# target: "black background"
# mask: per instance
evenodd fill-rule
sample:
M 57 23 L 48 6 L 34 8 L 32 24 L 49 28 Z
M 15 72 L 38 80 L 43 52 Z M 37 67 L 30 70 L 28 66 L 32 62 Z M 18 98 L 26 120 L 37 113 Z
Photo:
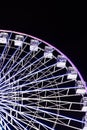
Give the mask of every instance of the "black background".
M 1 6 L 0 21 L 0 29 L 3 29 L 16 31 L 26 33 L 35 36 L 44 40 L 48 42 L 59 49 L 66 55 L 68 56 L 78 69 L 82 75 L 85 81 L 87 81 L 87 51 L 86 47 L 87 41 L 86 20 L 85 10 L 84 12 L 81 5 L 83 3 L 75 2 L 76 3 L 71 2 L 67 2 L 61 1 L 61 3 L 57 1 L 52 1 L 54 2 L 49 1 L 48 3 L 46 2 L 35 2 L 35 1 L 31 3 L 30 2 L 25 4 L 21 6 L 21 4 L 17 6 L 17 2 L 15 7 L 14 4 L 9 7 L 6 7 L 2 8 Z

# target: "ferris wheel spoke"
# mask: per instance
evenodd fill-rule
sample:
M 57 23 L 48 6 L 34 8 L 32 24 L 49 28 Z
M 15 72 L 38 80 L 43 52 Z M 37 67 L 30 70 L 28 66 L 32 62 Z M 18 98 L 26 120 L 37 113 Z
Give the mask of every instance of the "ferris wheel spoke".
M 58 87 L 63 84 L 69 83 L 72 82 L 74 80 L 64 81 L 64 82 L 61 82 L 60 83 L 56 81 L 59 80 L 60 78 L 55 79 L 54 81 L 51 81 L 47 83 L 47 84 L 41 87 L 40 87 L 40 89 L 49 89 L 49 88 L 54 88 L 55 85 L 57 89 L 59 88 L 61 91 L 64 91 L 68 89 L 70 89 L 70 87 L 71 87 L 71 89 L 76 89 L 76 86 L 71 86 L 68 88 L 68 86 L 65 85 L 67 87 L 66 89 L 65 88 L 64 89 L 62 89 L 63 87 Z M 72 88 L 72 87 L 74 87 L 74 88 Z
M 25 61 L 26 55 L 25 56 L 25 57 L 20 60 L 19 61 L 19 62 L 14 65 L 7 73 L 7 75 L 9 71 L 10 73 L 13 69 L 14 71 L 16 67 L 20 64 L 23 64 L 24 65 L 17 71 L 20 72 L 20 70 L 26 70 L 24 69 L 26 65 L 27 64 L 29 63 L 29 65 L 31 60 L 32 60 L 34 56 L 33 56 L 31 51 L 30 50 L 28 54 L 30 55 L 28 56 L 32 55 L 28 62 L 28 63 L 24 64 L 23 63 L 23 61 Z M 36 54 L 36 55 L 40 52 L 38 52 L 34 54 Z M 23 53 L 23 48 L 22 51 Z M 37 62 L 37 61 L 36 60 L 36 62 Z M 33 61 L 33 63 L 34 63 L 34 62 Z M 27 65 L 27 67 L 28 67 L 28 66 Z M 21 62 L 22 62 L 22 63 L 21 63 Z
M 68 120 L 66 119 L 60 118 L 62 119 L 59 118 L 57 119 L 56 119 L 55 123 L 59 125 L 67 126 L 68 128 L 72 128 L 76 130 L 83 130 L 81 129 L 77 126 L 72 126 L 74 125 L 68 124 L 70 123 L 69 119 L 66 124 L 63 120 Z M 49 120 L 49 119 L 48 118 L 48 120 Z
M 61 95 L 56 96 L 59 98 L 71 97 L 75 97 L 82 96 L 78 94 L 74 94 L 66 95 L 63 94 Z M 55 98 L 54 94 L 51 94 L 53 95 L 42 97 L 43 98 L 47 98 L 48 99 Z
M 5 82 L 15 77 L 15 75 L 19 74 L 19 73 L 22 73 L 19 70 L 22 70 L 23 71 L 23 70 L 27 70 L 29 66 L 28 66 L 25 68 L 26 63 L 22 68 L 19 69 L 18 71 L 16 71 L 18 73 L 14 74 L 13 76 L 9 77 L 10 78 L 4 81 Z M 20 60 L 20 62 L 17 63 L 9 72 L 7 72 L 7 74 L 6 73 L 4 77 L 2 77 L 1 79 L 4 79 L 6 77 L 6 75 L 8 75 L 11 72 L 11 70 L 14 70 L 15 67 L 17 67 L 17 65 L 20 65 L 23 62 L 23 60 L 25 60 L 25 57 L 22 59 Z M 29 55 L 31 55 L 31 52 L 28 53 L 28 57 L 29 57 Z M 30 60 L 28 62 L 30 62 Z M 22 69 L 24 69 L 22 70 Z
M 14 75 L 9 78 L 10 79 L 5 80 L 5 82 L 13 78 L 15 75 Z M 30 76 L 32 74 L 31 72 Z M 17 73 L 16 76 L 18 73 L 17 71 Z M 48 62 L 48 61 L 47 60 L 47 62 Z M 41 66 L 42 66 L 42 65 L 41 64 Z M 36 73 L 37 73 L 37 72 L 36 71 Z
M 75 112 L 82 113 L 82 110 L 78 109 L 72 109 L 64 107 L 66 105 L 68 105 L 66 104 L 59 104 L 55 106 L 55 102 L 52 106 L 48 107 L 45 107 L 41 106 L 37 108 L 47 110 L 54 111 L 52 110 L 59 111 L 64 111 L 68 112 L 66 111 L 70 112 L 77 113 Z M 68 103 L 69 107 L 72 105 L 70 103 L 69 105 Z M 50 103 L 50 102 L 49 101 L 49 103 Z M 51 104 L 52 104 L 52 103 L 51 102 Z M 54 106 L 53 107 L 53 105 L 54 105 Z
M 47 91 L 45 92 L 49 91 L 53 91 L 60 90 L 58 91 L 65 89 L 63 88 L 55 88 L 43 89 L 38 89 L 40 88 L 37 89 L 33 90 L 35 89 L 31 90 L 27 90 L 23 91 L 20 90 L 20 93 L 26 93 L 39 92 L 39 91 L 42 92 Z M 69 88 L 65 88 L 68 89 L 75 89 L 79 87 L 67 87 Z M 65 95 L 66 96 L 71 96 L 69 95 Z M 15 93 L 14 91 L 13 93 Z M 16 93 L 18 93 L 17 91 Z M 77 94 L 77 96 L 78 96 L 78 95 Z M 63 95 L 63 96 L 64 96 L 64 95 Z
M 20 72 L 20 70 L 22 70 L 22 69 L 25 70 L 25 69 L 23 68 L 28 67 L 28 64 L 30 64 L 30 61 L 34 58 L 35 55 L 37 55 L 39 53 L 39 51 L 37 53 L 35 53 L 35 55 L 32 54 L 32 51 L 29 51 L 22 59 L 18 61 L 18 63 L 15 64 L 11 69 L 11 70 L 8 71 L 11 72 L 12 70 L 15 70 L 15 67 L 17 71 L 17 66 L 21 65 L 21 67 L 20 68 L 18 67 L 18 71 L 17 72 Z M 26 57 L 28 57 L 29 58 L 29 61 L 28 60 L 26 61 Z M 22 52 L 23 52 L 23 49 L 22 49 Z M 16 73 L 13 73 L 13 75 Z M 29 58 L 30 55 L 30 58 Z M 37 59 L 36 59 L 37 60 Z M 25 63 L 24 63 L 25 62 Z M 22 65 L 21 65 L 22 64 Z M 8 73 L 8 72 L 7 72 Z
M 18 78 L 20 79 L 13 81 L 15 82 L 19 81 L 18 82 L 26 78 L 28 78 L 29 81 L 29 77 L 32 78 L 35 73 L 37 75 L 39 73 L 36 72 L 34 73 L 32 73 L 21 78 Z M 44 72 L 40 72 L 42 73 L 38 79 L 40 78 L 46 77 L 44 76 L 42 77 L 43 73 Z M 61 69 L 57 70 L 58 71 L 56 72 L 63 70 Z M 46 75 L 46 76 L 51 75 L 49 73 Z M 5 81 L 11 80 L 9 79 Z M 50 69 L 46 70 L 49 71 L 49 70 Z M 55 72 L 57 71 L 54 72 L 52 73 L 56 73 Z M 42 70 L 41 69 L 41 71 L 42 71 Z M 12 78 L 12 77 L 11 76 L 11 78 Z M 35 78 L 35 80 L 36 80 L 36 79 Z M 11 83 L 12 83 L 12 82 L 11 81 Z M 7 85 L 7 84 L 6 83 L 6 85 Z
M 39 97 L 39 98 L 34 98 L 32 97 L 30 98 L 30 97 L 23 97 L 21 100 L 26 100 L 27 101 L 28 100 L 28 101 L 31 101 L 32 100 L 32 101 L 39 101 L 39 102 L 52 102 L 53 103 L 75 104 L 78 105 L 79 104 L 79 105 L 83 105 L 84 103 L 81 103 L 81 102 L 70 102 L 70 101 L 62 101 L 60 100 L 61 101 L 57 100 L 57 95 L 55 97 L 56 100 L 52 100 L 51 98 L 49 101 L 48 99 L 45 99 L 42 97 L 41 98 Z M 3 98 L 6 98 L 6 96 L 3 96 Z M 16 97 L 13 97 L 13 99 Z M 18 99 L 19 97 L 17 97 Z M 20 100 L 20 99 L 19 100 Z
M 62 94 L 61 95 L 61 91 L 59 91 L 60 94 L 56 96 L 53 95 L 55 94 L 49 94 L 49 97 L 48 95 L 44 97 L 40 97 L 45 99 L 46 98 L 51 100 L 51 98 L 62 97 L 62 98 L 67 97 L 79 96 L 79 94 L 68 94 L 70 95 L 64 94 L 66 95 Z M 20 93 L 18 93 L 18 91 L 11 92 L 11 91 L 7 93 L 5 91 L 5 96 L 7 94 L 11 94 L 9 93 L 13 94 L 21 94 L 21 95 L 25 93 L 28 93 L 26 94 L 33 92 L 35 93 L 32 95 L 35 95 L 36 90 L 26 91 L 27 90 L 23 91 L 20 91 Z M 37 92 L 41 93 L 44 92 L 48 92 L 46 90 L 44 91 L 38 91 L 39 89 L 38 90 L 37 88 Z M 51 92 L 54 90 L 50 91 Z
M 81 121 L 75 119 L 78 122 L 81 122 Z M 46 113 L 50 113 L 48 111 L 45 111 Z M 51 114 L 55 115 L 54 113 Z M 65 116 L 62 116 L 62 117 L 65 117 Z M 67 117 L 65 119 L 67 119 Z M 41 108 L 40 111 L 41 111 Z M 61 117 L 59 114 L 60 117 Z M 69 120 L 69 117 L 68 117 Z M 38 108 L 39 109 L 39 108 Z M 43 109 L 43 108 L 42 109 Z M 48 109 L 48 108 L 47 108 Z M 43 111 L 43 110 L 42 110 Z M 73 120 L 74 120 L 74 119 Z
M 19 71 L 14 75 L 12 76 L 15 76 L 22 72 L 23 71 L 29 68 L 35 63 L 44 58 L 42 57 L 38 59 L 31 64 Z M 8 73 L 4 75 L 1 79 L 3 79 L 9 72 Z M 11 70 L 12 72 L 13 67 Z
M 5 76 L 1 78 L 3 79 L 6 75 L 12 71 L 12 68 L 14 70 L 18 65 L 22 64 L 22 63 L 25 59 L 25 58 L 30 55 L 31 53 L 30 51 L 26 56 L 26 57 L 24 57 L 19 61 L 21 62 L 19 62 L 14 66 L 6 73 L 5 72 Z M 13 55 L 10 60 L 9 62 L 8 60 L 8 63 L 12 60 L 15 54 L 13 54 Z M 2 71 L 4 71 L 4 70 L 8 64 L 6 64 L 3 69 Z M 24 68 L 23 66 L 22 68 Z
M 37 108 L 37 110 L 42 112 L 46 113 L 59 117 L 66 119 L 72 120 L 80 123 L 84 123 L 86 122 L 76 119 L 72 118 L 59 114 L 58 114 L 51 112 L 41 109 Z M 32 109 L 35 109 L 33 106 Z
M 22 49 L 18 47 L 18 50 L 17 50 L 14 52 L 10 60 L 7 62 L 6 66 L 3 68 L 3 72 L 6 75 L 6 73 L 8 73 L 8 71 L 13 68 L 11 68 L 19 57 L 19 58 L 22 52 Z M 5 69 L 5 72 L 4 72 L 4 69 Z M 17 57 L 15 58 L 15 57 Z M 16 51 L 17 51 L 17 52 Z M 15 52 L 16 52 L 16 53 Z
M 50 130 L 54 130 L 54 129 L 47 125 L 43 123 L 42 123 L 39 121 L 35 119 L 30 115 L 28 113 L 28 116 L 25 114 L 26 117 L 31 120 L 35 122 L 36 123 L 40 124 L 42 126 L 46 129 L 47 128 Z
M 56 123 L 59 125 L 66 126 L 66 127 L 71 128 L 74 130 L 83 130 L 79 128 L 68 124 L 65 124 L 65 123 L 61 121 Z
M 30 76 L 30 77 L 32 76 L 32 77 L 34 77 L 34 75 L 38 75 L 39 73 L 43 74 L 43 71 L 45 71 L 46 69 L 53 67 L 56 64 L 51 65 L 40 70 L 34 72 L 32 70 L 31 72 L 28 72 L 28 74 L 26 76 L 23 76 L 24 73 L 23 73 L 22 76 L 19 77 L 19 81 L 25 78 L 28 78 L 28 79 L 26 79 L 26 81 L 25 82 L 28 81 L 29 79 L 28 77 Z M 23 76 L 23 77 L 22 76 Z
M 33 129 L 33 126 L 35 130 L 40 130 L 33 124 L 31 124 L 31 122 L 29 122 L 24 116 L 24 114 L 23 116 L 21 112 L 21 117 L 24 119 L 18 119 L 18 114 L 20 114 L 18 110 L 17 111 L 14 109 L 13 109 L 8 106 L 5 107 L 8 108 L 9 111 L 9 107 L 11 110 L 11 114 L 12 114 L 12 111 L 16 113 L 15 118 L 16 119 L 21 122 L 25 124 L 27 128 L 27 122 L 28 122 L 28 126 L 32 127 Z M 6 117 L 4 119 L 8 121 L 8 116 L 9 112 L 8 115 L 6 112 Z M 12 121 L 12 118 L 10 123 L 13 125 L 14 117 L 13 119 Z M 12 115 L 11 115 L 9 116 L 12 117 L 14 116 Z M 22 127 L 20 128 L 23 130 Z M 17 129 L 16 126 L 15 128 Z M 26 128 L 25 127 L 25 129 L 26 129 Z M 29 123 L 30 123 L 30 124 L 29 124 Z
M 41 72 L 42 74 L 42 70 L 43 72 L 46 68 L 47 69 L 49 68 L 47 67 L 45 68 L 44 68 L 40 70 L 33 73 L 32 72 L 31 70 L 30 74 L 28 71 L 29 74 L 22 77 L 18 77 L 20 78 L 14 82 L 16 82 L 24 79 L 26 78 L 30 79 L 28 77 L 36 74 L 36 75 Z M 15 77 L 15 75 L 13 75 L 13 76 L 6 80 L 4 80 L 6 81 L 2 83 L 4 83 Z M 55 64 L 51 65 L 48 67 L 51 67 L 55 65 Z M 22 76 L 24 74 L 23 72 Z M 60 70 L 61 70 L 61 69 L 60 68 Z M 58 69 L 58 71 L 59 71 L 59 70 Z
M 22 120 L 23 120 L 23 122 L 25 122 L 26 125 L 26 129 L 28 129 L 29 126 L 29 129 L 33 128 L 34 130 L 39 130 L 39 128 L 36 125 L 35 126 L 34 123 L 28 120 L 23 114 L 20 115 L 24 118 Z M 27 122 L 29 123 L 27 124 Z M 28 126 L 27 126 L 28 125 Z
M 17 129 L 18 128 L 21 130 L 25 130 L 25 127 L 19 123 L 19 120 L 21 120 L 16 117 L 14 117 L 7 112 L 6 110 L 2 110 L 3 113 L 7 113 L 5 114 L 12 119 L 8 120 L 3 114 L 4 119 L 11 125 L 13 126 L 13 128 Z M 17 126 L 13 125 L 12 121 L 13 121 L 17 124 L 15 125 Z
M 35 121 L 36 122 L 43 126 L 46 126 L 47 128 L 51 128 L 47 126 L 46 125 L 41 123 L 38 121 L 34 119 Z M 28 115 L 29 118 L 29 115 L 31 116 L 33 116 L 29 114 Z M 25 116 L 25 115 L 26 114 L 22 115 Z M 33 119 L 32 117 L 31 119 Z M 19 118 L 18 120 L 20 120 Z M 22 114 L 22 113 L 21 112 L 21 114 Z
M 40 60 L 38 64 L 40 63 L 41 64 L 37 67 L 33 65 L 34 68 L 31 70 L 30 68 L 30 72 L 28 69 L 24 71 L 22 75 L 20 76 L 19 74 L 20 77 L 19 78 L 21 81 L 22 77 L 24 78 L 28 78 L 27 77 L 32 75 L 37 74 L 40 72 L 41 72 L 49 67 L 45 67 L 45 65 L 46 63 L 50 61 L 50 60 L 45 61 L 47 62 L 42 62 L 42 65 Z M 24 75 L 26 71 L 28 71 L 26 76 L 23 76 Z M 43 67 L 45 68 L 42 68 L 40 71 L 39 69 L 40 67 L 44 66 Z M 54 64 L 52 65 L 48 66 L 50 67 L 56 65 Z M 37 70 L 39 71 L 34 71 Z M 42 60 L 43 60 L 43 59 L 42 58 Z M 32 67 L 32 66 L 31 65 L 31 67 Z
M 4 124 L 4 129 L 6 130 L 7 127 L 7 130 L 11 130 L 9 126 L 8 125 L 8 124 L 3 116 L 1 112 L 0 113 L 0 121 L 1 119 L 0 124 L 2 127 L 3 129 L 3 126 L 2 121 Z
M 77 110 L 71 109 L 67 108 L 69 109 L 63 108 L 62 110 L 61 106 L 60 108 L 61 104 L 60 104 L 59 103 L 56 107 L 54 103 L 53 105 L 49 107 L 45 107 L 41 106 L 39 107 L 37 106 L 38 109 L 42 109 L 46 110 L 44 109 L 49 110 L 55 110 L 64 111 L 68 111 L 79 112 L 83 112 L 81 110 Z M 62 104 L 63 105 L 65 105 L 66 102 L 66 105 L 68 103 L 69 104 L 73 104 L 72 102 L 68 102 L 63 101 L 61 102 L 64 103 L 64 104 Z M 51 102 L 52 104 L 52 101 L 48 100 L 44 101 L 46 100 L 43 101 L 41 98 L 42 103 L 43 102 L 45 101 L 46 102 Z M 25 106 L 31 108 L 36 106 L 26 106 L 25 104 Z M 28 98 L 27 100 L 30 99 L 28 100 L 32 100 L 32 98 Z M 13 103 L 11 101 L 9 102 L 10 101 L 6 101 L 9 103 Z M 23 105 L 16 103 L 16 104 L 20 106 L 20 105 L 23 106 Z M 79 104 L 75 102 L 74 105 L 75 104 Z M 40 99 L 38 100 L 40 101 Z M 59 109 L 58 107 L 59 105 Z M 25 97 L 25 99 L 26 99 L 26 98 Z M 56 101 L 55 100 L 55 102 L 56 102 Z M 40 103 L 41 102 L 39 102 L 39 103 Z M 14 102 L 14 104 L 15 104 L 15 103 Z M 3 104 L 2 103 L 2 105 L 3 105 Z M 8 107 L 8 106 L 7 105 L 7 107 Z M 54 108 L 54 106 L 55 106 L 55 107 Z
M 41 62 L 40 60 L 34 67 L 33 66 L 32 72 L 36 72 L 34 71 L 39 70 L 40 67 L 43 67 L 43 69 L 48 66 L 44 65 L 50 62 L 48 61 L 51 61 L 51 59 L 46 60 L 42 59 L 45 60 Z
M 1 74 L 8 65 L 9 67 L 10 62 L 13 61 L 14 57 L 16 56 L 17 57 L 15 58 L 19 57 L 20 51 L 20 45 L 10 58 L 3 68 L 2 67 Z M 25 36 L 25 38 L 24 41 L 26 38 Z M 16 59 L 14 61 L 15 62 Z M 11 37 L 11 36 L 10 35 L 10 37 Z M 10 38 L 10 40 L 11 40 L 11 39 Z M 13 42 L 13 41 L 12 40 L 12 42 Z M 18 55 L 17 56 L 17 54 L 18 54 Z
M 2 69 L 4 62 L 6 58 L 11 47 L 12 41 L 10 44 L 9 42 L 10 36 L 11 38 L 12 33 L 11 33 L 5 46 L 0 58 L 1 63 L 0 64 L 0 69 Z
M 81 75 L 77 69 L 74 65 L 62 52 L 46 42 L 30 35 L 19 33 L 12 31 L 6 31 L 0 30 L 0 51 L 1 49 L 0 58 L 0 70 L 1 68 L 0 75 L 0 127 L 4 130 L 12 130 L 10 129 L 19 130 L 39 130 L 41 129 L 46 130 L 50 130 L 65 129 L 82 130 L 86 128 L 86 112 L 82 111 L 84 104 L 83 99 L 86 95 L 86 85 Z
M 54 75 L 55 73 L 60 71 L 64 68 L 59 69 L 55 71 L 52 72 L 49 70 L 53 68 L 47 68 L 49 69 L 43 72 L 45 73 L 41 72 L 41 75 L 37 78 L 36 79 L 36 80 L 39 79 L 50 76 L 50 72 L 53 77 L 53 73 Z M 37 77 L 39 74 L 38 72 Z
M 57 118 L 55 122 L 57 123 L 55 124 L 66 126 L 69 128 L 72 128 L 76 130 L 83 130 L 77 127 L 72 126 L 68 124 L 66 124 L 58 119 Z M 45 118 L 39 117 L 39 118 L 44 120 L 47 121 L 54 123 L 53 122 L 55 121 L 51 120 Z M 37 116 L 34 116 L 33 114 L 33 116 L 37 118 Z M 27 113 L 27 115 L 28 115 L 28 114 Z
M 8 42 L 7 42 L 1 55 L 0 59 L 2 59 L 3 56 L 9 44 L 9 42 Z M 8 41 L 10 40 L 12 33 L 11 33 L 8 39 Z M 10 47 L 9 46 L 9 48 L 10 48 Z
M 29 98 L 27 99 L 26 97 L 26 100 L 38 100 L 45 101 L 49 102 L 58 103 L 70 104 L 74 104 L 79 105 L 77 104 L 82 105 L 83 105 L 83 103 L 77 102 L 64 101 L 62 100 L 63 101 L 59 100 L 61 101 L 57 100 L 56 98 L 58 97 L 56 95 L 55 98 L 56 100 L 52 100 L 51 98 L 51 100 L 40 98 L 41 99 L 36 98 L 38 99 L 33 98 Z
M 20 49 L 20 47 L 18 47 L 16 51 L 15 51 L 11 57 L 5 65 L 1 71 L 1 74 L 8 65 L 15 56 L 17 52 L 18 53 Z
M 24 70 L 28 69 L 30 67 L 32 67 L 30 66 L 34 63 L 31 64 L 20 71 L 18 72 L 14 75 L 13 76 L 13 77 L 11 77 L 8 79 L 7 80 L 8 82 L 11 78 L 15 77 L 16 75 L 20 73 Z M 38 61 L 44 58 L 42 57 L 38 59 L 33 63 L 39 62 Z M 5 75 L 0 79 L 2 80 L 6 75 Z M 1 85 L 5 82 L 5 81 L 0 84 Z M 3 87 L 0 88 L 1 89 Z
M 36 113 L 36 114 L 31 116 L 34 118 L 40 119 L 46 121 L 50 123 L 54 123 L 55 122 L 51 119 L 54 117 L 47 118 L 47 119 L 41 116 Z M 28 112 L 27 115 L 28 117 Z M 54 120 L 56 120 L 55 118 Z
M 53 76 L 49 78 L 46 78 L 42 80 L 38 80 L 32 81 L 28 83 L 24 84 L 24 85 L 28 85 L 36 83 L 38 83 L 51 80 L 51 79 L 60 78 L 67 75 L 68 74 L 64 74 L 62 75 L 58 76 L 60 75 L 57 76 Z M 14 84 L 12 83 L 17 83 L 18 80 L 10 83 L 9 81 L 9 84 L 3 85 L 3 87 L 7 87 L 6 86 Z M 21 86 L 19 87 L 23 87 L 23 85 L 19 85 Z M 0 88 L 1 90 L 2 88 L 2 87 Z M 39 79 L 39 78 L 38 77 L 38 79 Z
M 37 109 L 37 110 L 41 112 L 48 113 L 46 114 L 51 114 L 55 116 L 59 117 L 70 120 L 71 121 L 73 121 L 81 123 L 86 123 L 84 122 L 83 121 L 72 118 L 58 114 L 52 113 L 54 112 L 50 112 L 43 110 L 42 110 L 38 108 Z M 37 108 L 31 107 L 33 108 L 31 109 L 35 109 Z
M 17 61 L 20 57 L 22 53 L 22 51 L 27 47 L 25 46 L 24 48 L 20 48 L 19 50 L 15 55 L 14 57 L 13 55 L 12 61 L 11 59 L 11 64 L 9 61 L 9 63 L 5 69 L 5 73 L 6 73 L 11 69 L 13 68 L 14 64 L 17 64 Z M 14 58 L 15 56 L 16 58 Z
M 38 60 L 34 61 L 36 62 L 31 63 L 31 65 L 27 66 L 22 68 L 20 72 L 20 70 L 14 75 L 12 77 L 20 73 L 25 70 L 26 71 L 30 66 L 30 69 L 33 64 L 34 66 L 34 63 L 38 62 L 37 61 L 41 62 Z M 2 79 L 16 67 L 14 66 L 11 70 L 6 73 L 1 79 Z M 40 66 L 38 67 L 40 67 L 49 61 L 51 60 L 47 60 L 44 64 L 43 62 L 41 66 L 41 63 Z M 32 72 L 31 70 L 30 74 Z M 19 63 L 18 64 L 19 66 Z M 33 71 L 34 71 L 34 70 L 33 69 Z
M 30 87 L 29 86 L 29 91 L 26 87 L 25 93 L 28 92 L 32 92 L 37 91 L 35 92 L 40 91 L 48 91 L 53 90 L 51 91 L 57 90 L 62 91 L 60 90 L 74 89 L 76 90 L 78 87 L 76 86 L 66 86 L 66 88 L 62 87 L 59 87 L 53 88 L 55 85 L 58 86 L 64 83 L 67 83 L 73 81 L 74 80 L 69 81 L 66 81 L 61 83 L 57 83 L 56 81 L 56 84 L 53 80 L 50 84 L 49 81 L 47 85 L 46 83 L 46 85 L 36 89 L 37 88 L 35 86 L 39 83 L 37 83 L 34 85 L 33 86 L 34 87 L 36 88 L 34 90 L 31 90 L 32 86 Z M 28 85 L 31 83 L 26 83 L 22 84 L 23 85 L 13 87 L 15 90 L 15 88 L 18 89 L 23 88 L 23 86 Z M 5 87 L 3 91 L 2 89 L 3 92 L 10 89 L 9 88 L 9 86 L 8 87 L 8 88 L 5 89 Z M 10 85 L 14 84 L 13 83 L 9 83 L 9 85 Z M 53 86 L 52 83 L 52 82 L 54 82 Z M 8 85 L 4 85 L 6 86 Z M 11 88 L 10 90 L 12 90 Z M 15 84 L 15 81 L 14 82 Z M 4 87 L 4 86 L 3 85 L 3 87 Z M 21 92 L 21 91 L 20 90 L 20 92 Z
M 58 77 L 62 77 L 68 75 L 66 74 L 62 74 L 64 75 L 54 76 L 53 76 L 49 78 L 45 78 L 40 80 L 36 80 L 29 83 L 29 84 L 33 84 L 34 83 L 47 81 L 53 79 L 57 78 Z

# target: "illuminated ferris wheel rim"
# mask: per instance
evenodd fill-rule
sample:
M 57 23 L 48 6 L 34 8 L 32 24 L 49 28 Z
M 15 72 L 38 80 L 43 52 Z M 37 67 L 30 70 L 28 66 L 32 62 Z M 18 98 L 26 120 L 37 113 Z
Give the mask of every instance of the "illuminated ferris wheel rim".
M 49 43 L 41 39 L 34 36 L 28 34 L 15 31 L 10 30 L 6 30 L 0 29 L 0 32 L 5 32 L 9 33 L 12 32 L 12 33 L 21 35 L 29 37 L 37 40 L 44 43 L 49 46 L 53 48 L 67 59 L 67 60 L 71 65 L 71 66 L 75 67 L 74 68 L 77 72 L 86 90 L 87 91 L 86 83 L 85 82 L 81 74 L 77 68 L 68 57 L 57 48 L 52 45 Z
M 26 128 L 29 127 L 29 130 L 32 130 L 33 125 L 35 130 L 40 130 L 41 126 L 46 130 L 53 130 L 57 128 L 58 124 L 73 128 L 77 130 L 79 129 L 77 124 L 77 126 L 72 125 L 73 121 L 76 122 L 80 123 L 81 125 L 85 124 L 84 128 L 80 130 L 85 130 L 87 123 L 86 125 L 87 119 L 87 107 L 86 103 L 87 99 L 86 94 L 87 90 L 85 81 L 84 80 L 79 71 L 68 57 L 65 55 L 58 49 L 52 45 L 45 41 L 31 35 L 14 31 L 8 30 L 0 30 L 1 34 L 1 43 L 9 43 L 2 47 L 1 49 L 2 53 L 1 58 L 5 59 L 4 58 L 3 52 L 5 52 L 5 49 L 7 47 L 11 49 L 12 54 L 7 52 L 8 56 L 6 60 L 5 66 L 1 66 L 1 89 L 0 87 L 2 100 L 1 100 L 0 104 L 3 111 L 1 111 L 1 115 L 2 117 L 4 112 L 5 113 L 4 120 L 6 117 L 6 121 L 10 122 L 8 117 L 11 117 L 12 124 L 11 125 L 12 126 L 17 129 L 17 125 L 16 127 L 12 122 L 17 122 L 16 119 L 20 120 L 17 116 L 22 114 L 20 127 L 23 128 L 25 129 L 23 125 L 22 126 L 23 121 L 26 125 Z M 83 116 L 78 120 L 76 116 L 79 112 L 86 115 L 83 118 Z M 10 129 L 10 125 L 5 124 L 6 128 L 4 129 L 6 130 L 10 130 Z M 48 121 L 52 126 L 44 124 L 43 121 Z M 32 45 L 34 41 L 38 46 L 40 42 L 41 43 L 39 47 Z M 8 115 L 8 111 L 7 112 L 3 109 L 7 106 L 7 111 L 8 109 L 10 115 Z M 77 113 L 73 119 L 72 116 L 76 111 Z M 66 112 L 70 112 L 71 114 L 67 116 L 66 116 Z M 28 113 L 28 117 L 30 114 L 30 118 L 27 117 L 26 113 Z M 27 57 L 28 55 L 28 59 L 26 60 L 23 58 Z M 5 103 L 3 108 L 3 102 L 3 101 L 7 102 Z M 19 41 L 20 42 L 16 41 L 19 36 Z M 22 54 L 21 53 L 23 52 L 22 57 L 18 54 Z M 25 123 L 28 120 L 29 125 Z M 6 39 L 6 35 L 10 37 L 8 38 Z M 0 65 L 4 65 L 1 61 Z M 23 44 L 24 42 L 24 46 L 20 46 Z M 8 61 L 10 61 L 11 58 L 12 63 Z M 42 68 L 40 68 L 40 65 L 42 65 Z M 16 73 L 16 67 L 18 71 Z M 26 73 L 25 69 L 26 70 L 29 69 Z M 11 107 L 8 107 L 10 103 Z M 1 120 L 1 125 L 3 126 L 2 122 Z M 10 97 L 11 101 L 8 100 Z M 22 40 L 22 44 L 20 45 L 20 44 Z M 27 49 L 25 49 L 25 45 L 26 46 Z M 18 55 L 18 60 L 17 62 L 17 57 Z M 50 64 L 45 64 L 48 62 Z M 27 105 L 27 100 L 29 100 Z M 31 119 L 33 121 L 30 123 Z M 22 63 L 25 60 L 26 62 Z M 73 106 L 76 104 L 76 107 Z M 3 37 L 4 35 L 5 37 L 4 39 Z M 5 39 L 8 41 L 6 42 L 5 40 Z M 44 51 L 44 55 L 42 55 L 43 53 Z M 50 54 L 49 56 L 49 52 L 51 52 Z M 11 96 L 10 94 L 12 94 L 12 98 Z M 13 104 L 15 104 L 15 108 L 14 106 Z M 8 126 L 9 128 L 7 129 L 6 129 Z M 2 52 L 3 47 L 4 49 Z M 6 98 L 5 100 L 2 99 Z M 61 121 L 64 120 L 65 122 Z M 18 48 L 15 47 L 18 46 Z M 35 48 L 32 47 L 34 46 Z M 16 52 L 18 51 L 19 53 Z M 16 57 L 15 59 L 13 58 Z M 39 65 L 38 63 L 39 60 Z M 56 62 L 55 64 L 53 63 Z M 21 69 L 20 67 L 21 64 Z M 17 88 L 15 87 L 18 86 Z M 16 112 L 15 114 L 13 113 Z M 39 119 L 40 116 L 40 121 Z M 14 38 L 15 35 L 15 39 Z

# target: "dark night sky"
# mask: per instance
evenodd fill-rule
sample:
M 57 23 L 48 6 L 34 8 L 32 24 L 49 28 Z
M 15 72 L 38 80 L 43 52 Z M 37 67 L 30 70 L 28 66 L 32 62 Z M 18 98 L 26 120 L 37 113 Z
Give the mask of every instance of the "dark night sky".
M 21 5 L 18 9 L 18 7 L 5 8 L 5 12 L 3 8 L 1 11 L 3 12 L 0 15 L 0 29 L 4 29 L 18 31 L 25 33 L 30 34 L 37 37 L 42 39 L 50 43 L 59 49 L 67 55 L 80 71 L 85 80 L 87 81 L 87 65 L 86 50 L 87 37 L 87 33 L 85 25 L 86 25 L 85 19 L 81 18 L 81 11 L 79 5 L 79 3 L 75 5 L 71 3 L 69 4 L 68 2 L 66 5 L 61 3 L 61 7 L 59 3 L 55 3 L 43 4 L 37 4 L 36 6 L 35 2 L 34 4 L 31 4 L 30 3 L 28 7 L 23 7 L 22 9 Z

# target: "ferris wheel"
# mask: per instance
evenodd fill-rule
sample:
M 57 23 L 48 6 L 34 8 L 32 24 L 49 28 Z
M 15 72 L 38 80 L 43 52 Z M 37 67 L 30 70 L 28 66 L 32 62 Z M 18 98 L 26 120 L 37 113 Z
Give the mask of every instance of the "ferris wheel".
M 69 130 L 87 130 L 87 94 L 86 96 L 87 91 L 86 84 L 83 79 L 79 71 L 78 70 L 67 56 L 66 56 L 59 50 L 53 46 L 46 42 L 40 39 L 33 36 L 13 31 L 0 30 L 0 130 L 57 130 L 64 129 Z

